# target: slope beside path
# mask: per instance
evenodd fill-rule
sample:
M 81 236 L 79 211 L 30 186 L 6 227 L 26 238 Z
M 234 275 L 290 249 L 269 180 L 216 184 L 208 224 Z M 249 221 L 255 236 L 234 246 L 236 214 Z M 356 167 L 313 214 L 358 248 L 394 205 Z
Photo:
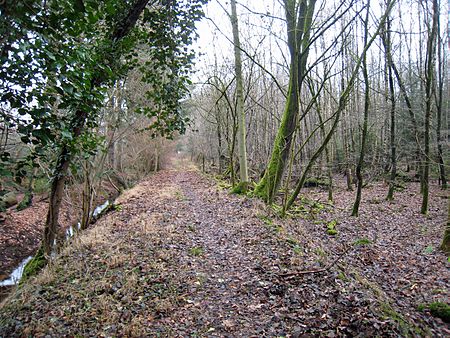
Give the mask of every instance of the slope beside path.
M 396 336 L 410 333 L 446 336 L 449 328 L 440 321 L 426 317 L 410 318 L 403 313 L 397 313 L 397 306 L 387 293 L 355 267 L 346 265 L 347 256 L 323 273 L 308 273 L 286 278 L 284 274 L 305 269 L 319 269 L 332 263 L 340 252 L 330 252 L 329 257 L 311 244 L 314 236 L 300 232 L 287 233 L 281 221 L 268 217 L 263 205 L 251 199 L 231 195 L 217 188 L 217 184 L 204 176 L 191 165 L 178 160 L 174 169 L 160 172 L 123 194 L 116 202 L 118 206 L 90 229 L 76 237 L 51 264 L 35 279 L 15 292 L 0 308 L 0 337 L 21 336 L 156 336 L 185 337 L 192 336 L 243 337 L 320 335 L 325 336 Z M 414 311 L 413 316 L 422 316 Z M 349 246 L 334 247 L 344 249 Z

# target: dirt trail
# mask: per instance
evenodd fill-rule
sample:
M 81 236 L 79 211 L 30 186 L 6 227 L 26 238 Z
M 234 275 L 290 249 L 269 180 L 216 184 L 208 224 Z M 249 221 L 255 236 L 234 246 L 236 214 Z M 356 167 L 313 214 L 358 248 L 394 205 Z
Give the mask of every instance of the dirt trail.
M 303 220 L 296 220 L 296 232 L 282 228 L 281 221 L 268 217 L 260 202 L 243 197 L 233 196 L 217 188 L 217 183 L 206 178 L 187 161 L 174 158 L 173 169 L 158 173 L 122 195 L 117 201 L 118 207 L 90 229 L 76 238 L 41 275 L 13 294 L 0 308 L 0 336 L 162 336 L 179 337 L 198 336 L 237 337 L 287 336 L 298 337 L 303 335 L 324 336 L 372 335 L 396 336 L 409 334 L 443 336 L 449 333 L 447 324 L 413 310 L 407 313 L 397 313 L 397 306 L 374 280 L 368 280 L 361 269 L 350 263 L 356 249 L 330 270 L 320 274 L 308 274 L 292 279 L 281 278 L 282 273 L 327 266 L 345 246 L 340 243 L 311 244 L 315 235 L 300 231 Z M 334 250 L 325 254 L 321 248 L 327 244 Z M 440 286 L 447 277 L 434 278 Z M 436 274 L 443 270 L 427 271 Z

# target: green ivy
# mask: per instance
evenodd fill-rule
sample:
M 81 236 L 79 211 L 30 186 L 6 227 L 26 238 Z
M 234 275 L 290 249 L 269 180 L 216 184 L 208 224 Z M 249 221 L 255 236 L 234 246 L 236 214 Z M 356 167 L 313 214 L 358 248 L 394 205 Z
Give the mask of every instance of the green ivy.
M 154 136 L 161 135 L 171 138 L 176 132 L 184 133 L 188 119 L 180 104 L 181 99 L 188 95 L 189 77 L 194 54 L 189 46 L 195 38 L 195 22 L 203 16 L 202 6 L 207 0 L 173 1 L 169 2 L 149 1 L 141 20 L 132 31 L 117 39 L 117 23 L 122 21 L 128 7 L 133 5 L 130 1 L 114 0 L 97 1 L 91 0 L 18 1 L 7 0 L 0 2 L 0 58 L 2 65 L 0 69 L 0 123 L 19 132 L 21 143 L 29 145 L 31 150 L 23 163 L 33 163 L 36 158 L 45 158 L 44 154 L 55 151 L 63 146 L 69 149 L 70 155 L 81 154 L 89 156 L 95 153 L 104 140 L 90 131 L 97 128 L 101 109 L 105 104 L 107 90 L 135 67 L 141 71 L 143 81 L 151 88 L 145 95 L 152 104 L 137 108 L 138 112 L 157 119 L 145 129 L 153 130 Z M 0 154 L 0 175 L 11 175 L 8 165 L 11 159 L 10 153 L 4 152 Z M 80 111 L 89 112 L 81 125 L 77 116 Z M 75 137 L 78 127 L 85 130 L 80 137 Z M 19 168 L 15 171 L 18 177 L 27 173 Z

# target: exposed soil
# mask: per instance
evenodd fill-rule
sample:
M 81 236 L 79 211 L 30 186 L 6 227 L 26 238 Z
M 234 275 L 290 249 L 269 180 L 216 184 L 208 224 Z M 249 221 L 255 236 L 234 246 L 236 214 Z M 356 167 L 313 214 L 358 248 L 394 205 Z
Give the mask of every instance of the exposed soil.
M 45 218 L 47 204 L 44 200 L 35 203 L 30 207 L 21 211 L 16 211 L 11 208 L 4 215 L 4 220 L 0 227 L 0 257 L 2 257 L 0 261 L 0 280 L 6 279 L 16 265 L 25 258 L 34 253 L 39 244 Z
M 160 172 L 123 194 L 116 202 L 120 206 L 96 223 L 92 228 L 77 236 L 39 276 L 14 292 L 0 307 L 0 336 L 215 336 L 219 337 L 304 336 L 426 336 L 445 337 L 450 335 L 448 324 L 417 309 L 419 305 L 437 301 L 448 302 L 449 268 L 446 256 L 437 249 L 444 229 L 447 202 L 438 190 L 434 188 L 429 216 L 419 215 L 420 198 L 414 185 L 396 194 L 394 203 L 385 202 L 386 186 L 376 185 L 365 189 L 360 218 L 348 217 L 354 194 L 338 188 L 335 205 L 326 204 L 326 192 L 319 189 L 308 189 L 301 207 L 296 207 L 287 219 L 278 219 L 271 210 L 258 201 L 244 197 L 231 195 L 218 187 L 217 182 L 204 176 L 187 162 L 174 160 L 175 169 Z M 337 235 L 326 234 L 330 224 L 334 225 Z

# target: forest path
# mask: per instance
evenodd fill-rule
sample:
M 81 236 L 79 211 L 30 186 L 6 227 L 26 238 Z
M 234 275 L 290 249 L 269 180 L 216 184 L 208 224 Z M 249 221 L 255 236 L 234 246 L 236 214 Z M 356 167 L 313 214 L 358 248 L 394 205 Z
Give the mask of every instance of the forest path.
M 171 267 L 177 279 L 183 283 L 176 285 L 180 304 L 164 309 L 160 319 L 150 324 L 157 333 L 172 336 L 237 334 L 247 336 L 251 334 L 261 335 L 269 333 L 272 335 L 280 331 L 272 320 L 274 314 L 270 307 L 268 288 L 273 284 L 261 277 L 264 261 L 276 264 L 276 259 L 280 253 L 276 239 L 272 233 L 257 216 L 258 208 L 252 208 L 250 200 L 229 195 L 218 190 L 216 183 L 208 180 L 189 162 L 179 158 L 171 160 L 173 169 L 161 174 L 161 180 L 157 174 L 152 180 L 155 191 L 154 199 L 149 199 L 145 209 L 153 209 L 151 218 L 157 226 L 165 229 L 166 245 L 172 259 L 176 260 L 176 266 Z
M 400 322 L 389 297 L 375 282 L 366 278 L 361 269 L 357 270 L 359 255 L 348 266 L 344 262 L 323 273 L 302 275 L 293 279 L 281 278 L 281 273 L 309 269 L 315 269 L 328 265 L 347 246 L 338 241 L 332 242 L 325 233 L 324 240 L 313 230 L 304 231 L 302 220 L 295 220 L 294 232 L 286 233 L 287 222 L 271 217 L 259 201 L 232 195 L 219 189 L 216 182 L 207 178 L 186 159 L 173 157 L 171 169 L 158 172 L 119 197 L 116 202 L 117 207 L 85 232 L 75 237 L 49 267 L 34 280 L 18 290 L 0 307 L 0 336 L 93 336 L 244 337 L 281 336 L 296 337 L 306 334 L 317 336 L 346 336 L 359 334 L 363 336 L 398 336 L 416 328 L 408 323 L 413 317 Z M 447 328 L 434 321 L 432 335 L 445 336 Z M 361 255 L 374 257 L 375 251 L 369 248 L 361 250 Z M 380 312 L 380 306 L 385 308 L 384 314 Z M 312 229 L 319 227 L 310 222 Z M 325 253 L 328 246 L 333 250 Z

